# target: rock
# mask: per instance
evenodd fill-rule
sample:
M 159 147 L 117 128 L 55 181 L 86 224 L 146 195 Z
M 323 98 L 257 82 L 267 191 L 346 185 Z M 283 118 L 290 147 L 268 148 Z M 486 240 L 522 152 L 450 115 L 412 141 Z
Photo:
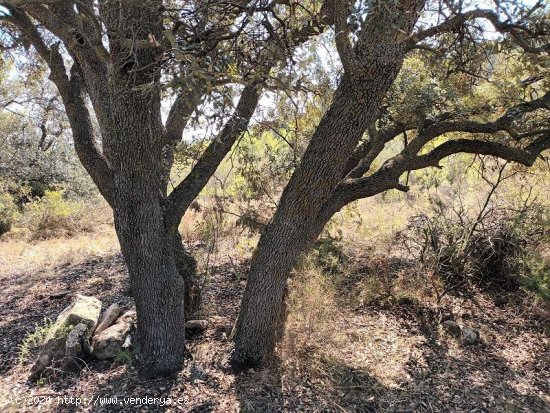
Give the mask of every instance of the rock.
M 125 322 L 135 324 L 136 320 L 136 311 L 134 310 L 130 310 L 125 312 L 118 318 L 117 322 Z
M 66 339 L 65 352 L 65 357 L 63 360 L 63 370 L 68 371 L 79 372 L 83 364 L 83 358 L 91 354 L 89 339 L 89 327 L 83 323 L 80 323 L 71 330 Z
M 468 345 L 473 345 L 479 343 L 480 339 L 480 334 L 478 330 L 468 327 L 464 327 L 462 330 L 462 338 L 463 344 Z
M 458 338 L 460 338 L 462 333 L 461 327 L 455 321 L 451 320 L 447 320 L 442 323 L 442 324 L 445 331 Z
M 97 326 L 93 334 L 98 334 L 105 330 L 113 324 L 119 316 L 121 312 L 121 307 L 116 303 L 114 303 L 110 306 L 109 306 L 101 316 Z
M 122 320 L 119 321 L 93 337 L 92 342 L 92 353 L 94 357 L 103 360 L 115 358 L 122 348 L 126 340 L 126 337 L 133 327 L 133 323 Z
M 58 292 L 50 294 L 49 297 L 51 299 L 58 299 L 62 298 L 71 293 L 71 291 L 69 290 L 63 290 Z
M 73 340 L 78 337 L 83 328 L 86 327 L 86 337 L 95 327 L 97 323 L 101 309 L 101 301 L 94 297 L 80 295 L 76 295 L 75 301 L 68 307 L 60 313 L 47 335 L 42 346 L 42 349 L 37 359 L 31 368 L 31 373 L 28 380 L 34 381 L 39 378 L 46 368 L 53 364 L 57 364 L 65 358 L 67 349 L 66 345 L 69 334 L 74 330 L 76 326 L 81 324 L 85 327 L 79 327 L 71 339 Z
M 64 336 L 66 337 L 72 328 L 81 323 L 85 324 L 91 332 L 98 322 L 102 304 L 100 300 L 94 297 L 77 294 L 74 302 L 59 314 L 52 328 L 47 335 L 46 340 L 52 337 Z
M 185 329 L 188 330 L 202 331 L 207 329 L 208 325 L 208 321 L 206 320 L 190 320 L 185 323 Z
M 132 345 L 132 335 L 130 334 L 128 334 L 125 339 L 124 344 L 123 342 L 122 348 L 127 349 L 125 348 L 130 348 Z

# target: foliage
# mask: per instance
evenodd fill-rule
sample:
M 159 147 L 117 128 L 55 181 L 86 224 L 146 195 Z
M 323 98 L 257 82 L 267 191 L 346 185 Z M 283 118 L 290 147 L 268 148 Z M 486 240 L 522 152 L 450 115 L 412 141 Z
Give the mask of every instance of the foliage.
M 24 206 L 19 224 L 29 231 L 32 239 L 44 239 L 63 236 L 70 236 L 83 231 L 89 231 L 96 225 L 91 218 L 91 210 L 87 208 L 82 200 L 75 200 L 67 198 L 63 190 L 57 191 L 46 191 L 43 198 L 35 198 L 29 203 Z
M 134 357 L 133 352 L 127 349 L 122 349 L 116 354 L 115 358 L 115 362 L 121 364 L 125 365 L 129 368 L 133 367 Z
M 15 197 L 4 189 L 3 188 L 2 182 L 0 182 L 0 235 L 4 234 L 11 230 L 13 224 L 17 217 L 19 212 L 17 206 L 15 202 Z
M 42 323 L 36 324 L 33 331 L 28 333 L 19 345 L 18 348 L 18 358 L 19 364 L 22 364 L 29 360 L 31 355 L 32 350 L 40 346 L 41 345 L 51 329 L 53 325 L 52 321 L 46 318 Z
M 336 305 L 337 297 L 333 278 L 309 260 L 305 260 L 296 272 L 296 276 L 290 281 L 287 305 L 288 318 L 286 324 L 286 350 L 292 353 L 311 349 L 323 345 L 331 335 L 329 332 L 333 329 L 332 323 L 338 310 Z
M 330 273 L 335 273 L 341 270 L 349 258 L 344 252 L 341 244 L 342 238 L 338 238 L 329 236 L 318 238 L 312 251 L 310 257 L 316 265 L 324 271 Z
M 526 289 L 533 291 L 537 293 L 546 300 L 550 301 L 550 262 L 547 257 L 545 257 L 536 249 L 529 249 L 522 254 L 519 258 L 519 260 L 524 278 L 522 281 Z
M 53 189 L 62 186 L 70 193 L 83 197 L 96 196 L 97 191 L 77 159 L 71 140 L 70 132 L 64 112 L 55 91 L 47 80 L 45 71 L 39 67 L 21 67 L 17 75 L 7 76 L 0 84 L 0 98 L 3 98 L 0 116 L 0 180 L 7 180 L 18 186 L 31 186 L 31 196 L 42 196 L 45 189 Z M 15 202 L 24 202 L 29 199 L 22 194 L 17 194 L 21 196 Z
M 548 266 L 539 250 L 549 243 L 548 232 L 548 216 L 546 204 L 535 201 L 524 200 L 519 209 L 512 205 L 519 200 L 493 199 L 494 191 L 484 195 L 488 207 L 475 212 L 467 205 L 463 194 L 457 191 L 456 199 L 445 202 L 436 198 L 431 198 L 431 212 L 412 216 L 406 229 L 396 235 L 396 239 L 403 243 L 406 250 L 422 263 L 428 271 L 432 270 L 441 277 L 445 284 L 444 291 L 439 291 L 440 297 L 450 292 L 457 293 L 464 292 L 472 284 L 501 291 L 512 291 L 524 285 L 543 294 L 548 285 Z M 497 183 L 491 188 L 496 190 Z

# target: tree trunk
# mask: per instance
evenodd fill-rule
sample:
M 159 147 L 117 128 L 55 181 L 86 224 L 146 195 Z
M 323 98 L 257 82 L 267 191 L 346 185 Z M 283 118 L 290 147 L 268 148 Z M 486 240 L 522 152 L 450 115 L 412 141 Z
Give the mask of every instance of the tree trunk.
M 238 370 L 257 367 L 263 364 L 272 356 L 277 342 L 282 338 L 284 329 L 286 288 L 288 276 L 293 267 L 301 256 L 310 249 L 314 242 L 323 230 L 327 221 L 317 222 L 301 234 L 301 238 L 295 238 L 293 243 L 280 242 L 284 236 L 275 241 L 266 238 L 262 238 L 252 262 L 238 320 L 233 333 L 235 346 L 231 359 L 232 366 Z
M 253 258 L 240 312 L 234 333 L 234 349 L 231 359 L 232 366 L 237 369 L 259 366 L 272 354 L 276 343 L 277 327 L 282 321 L 284 293 L 288 275 L 299 258 L 317 237 L 332 214 L 326 214 L 325 205 L 330 203 L 336 187 L 342 179 L 348 161 L 365 131 L 377 119 L 380 108 L 388 90 L 399 72 L 406 52 L 397 39 L 397 33 L 392 14 L 382 14 L 379 19 L 373 17 L 364 30 L 370 34 L 359 40 L 359 49 L 365 57 L 361 63 L 362 71 L 345 74 L 334 96 L 332 104 L 321 120 L 301 161 L 284 191 L 275 215 L 261 238 Z M 397 22 L 407 31 L 411 31 L 416 19 L 415 12 Z
M 331 107 L 323 117 L 299 166 L 293 175 L 283 194 L 278 208 L 272 221 L 262 236 L 253 259 L 235 332 L 235 349 L 232 356 L 232 362 L 236 369 L 259 365 L 274 350 L 276 326 L 280 322 L 282 314 L 284 291 L 288 274 L 308 244 L 309 233 L 323 203 L 329 199 L 341 177 L 345 164 L 364 131 L 378 112 L 378 98 L 373 106 L 371 98 L 363 93 L 361 86 L 345 77 L 336 93 Z M 385 90 L 379 90 L 375 85 L 376 92 L 385 94 Z
M 173 243 L 174 253 L 176 268 L 184 281 L 185 287 L 184 301 L 185 303 L 185 315 L 186 319 L 191 319 L 193 315 L 197 312 L 200 306 L 201 298 L 201 290 L 196 270 L 196 261 L 192 255 L 186 250 L 182 242 L 181 235 L 177 232 L 175 233 Z
M 184 295 L 185 291 L 184 280 L 177 270 L 172 238 L 166 234 L 162 212 L 158 200 L 151 191 L 142 191 L 135 189 L 135 181 L 123 183 L 124 190 L 118 191 L 115 206 L 115 224 L 123 255 L 128 268 L 132 290 L 137 312 L 136 351 L 136 359 L 140 376 L 151 377 L 173 375 L 180 370 L 183 359 L 185 339 Z

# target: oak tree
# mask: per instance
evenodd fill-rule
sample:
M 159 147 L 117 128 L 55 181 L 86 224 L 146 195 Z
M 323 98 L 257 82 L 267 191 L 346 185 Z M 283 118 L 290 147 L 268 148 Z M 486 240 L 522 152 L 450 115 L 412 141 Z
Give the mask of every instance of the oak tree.
M 264 87 L 275 87 L 276 68 L 284 68 L 296 47 L 322 32 L 330 23 L 329 3 L 309 2 L 299 7 L 284 1 L 208 0 L 204 1 L 120 0 L 39 0 L 6 0 L 0 2 L 1 41 L 4 52 L 31 59 L 39 58 L 48 65 L 50 79 L 56 86 L 68 118 L 77 155 L 99 190 L 113 209 L 115 226 L 129 274 L 137 311 L 136 356 L 140 373 L 149 377 L 177 372 L 184 355 L 184 311 L 191 313 L 196 307 L 199 293 L 195 280 L 195 262 L 183 247 L 177 228 L 187 209 L 250 122 Z M 174 151 L 193 114 L 198 115 L 206 104 L 205 118 L 222 124 L 187 176 L 171 188 L 170 171 L 174 161 Z M 234 101 L 238 99 L 231 113 L 222 110 Z M 162 114 L 165 109 L 168 113 L 164 122 Z
M 548 10 L 541 1 L 530 6 L 514 2 L 497 2 L 487 8 L 456 1 L 431 2 L 422 0 L 382 1 L 367 2 L 342 1 L 334 4 L 335 44 L 343 69 L 331 102 L 315 129 L 308 146 L 282 195 L 275 213 L 262 235 L 253 257 L 234 337 L 233 365 L 238 368 L 259 366 L 272 354 L 283 317 L 285 292 L 287 277 L 301 255 L 307 251 L 333 215 L 349 203 L 393 189 L 404 191 L 409 189 L 402 177 L 415 170 L 439 166 L 443 159 L 457 153 L 488 155 L 529 166 L 550 146 L 548 55 L 550 51 Z M 420 52 L 431 55 L 431 70 L 452 78 L 455 73 L 455 89 L 466 89 L 473 78 L 473 85 L 491 84 L 491 61 L 509 52 L 511 60 L 519 59 L 536 72 L 522 81 L 524 87 L 537 83 L 536 93 L 512 96 L 493 107 L 488 103 L 464 112 L 449 104 L 446 111 L 418 111 L 417 116 L 407 116 L 406 110 L 387 111 L 392 97 L 389 92 L 396 81 L 405 59 Z M 404 138 L 403 149 L 380 165 L 376 160 L 387 144 Z M 410 105 L 428 102 L 405 102 Z

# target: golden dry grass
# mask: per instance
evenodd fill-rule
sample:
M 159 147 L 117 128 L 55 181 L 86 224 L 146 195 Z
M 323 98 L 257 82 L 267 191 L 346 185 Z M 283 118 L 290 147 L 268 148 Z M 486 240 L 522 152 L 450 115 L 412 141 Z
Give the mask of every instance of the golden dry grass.
M 57 238 L 30 242 L 23 240 L 11 239 L 0 241 L 0 277 L 4 274 L 17 272 L 24 273 L 31 273 L 63 266 L 79 263 L 95 257 L 101 257 L 114 254 L 120 251 L 114 228 L 110 225 L 104 224 L 98 226 L 93 232 L 80 234 L 69 238 Z

